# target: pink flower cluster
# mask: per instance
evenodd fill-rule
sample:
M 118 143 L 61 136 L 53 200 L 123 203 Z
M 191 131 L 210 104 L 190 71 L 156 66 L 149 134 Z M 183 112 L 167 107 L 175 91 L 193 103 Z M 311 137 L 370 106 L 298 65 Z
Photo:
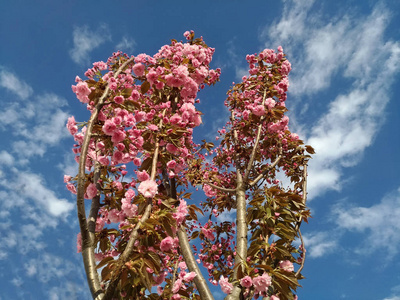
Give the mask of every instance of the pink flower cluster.
M 179 246 L 179 242 L 178 238 L 173 238 L 169 236 L 165 238 L 161 241 L 160 247 L 161 251 L 166 252 L 170 251 L 171 250 L 175 249 Z
M 83 103 L 87 103 L 90 101 L 88 96 L 91 92 L 91 91 L 86 82 L 82 81 L 78 76 L 76 79 L 77 85 L 72 85 L 72 89 L 73 91 L 76 95 L 79 100 Z
M 268 288 L 271 284 L 271 277 L 266 273 L 263 274 L 263 275 L 253 278 L 253 285 L 255 289 L 255 292 L 264 295 L 268 292 Z
M 147 198 L 152 198 L 157 194 L 158 186 L 156 182 L 154 180 L 148 179 L 149 180 L 142 181 L 139 186 L 138 189 L 138 190 L 141 194 Z
M 176 221 L 178 227 L 182 224 L 185 219 L 188 212 L 187 207 L 187 202 L 184 200 L 182 198 L 176 212 L 174 212 L 172 216 Z
M 222 291 L 226 294 L 230 294 L 231 293 L 233 289 L 233 285 L 228 281 L 228 278 L 226 278 L 223 276 L 221 276 L 218 282 L 221 287 Z

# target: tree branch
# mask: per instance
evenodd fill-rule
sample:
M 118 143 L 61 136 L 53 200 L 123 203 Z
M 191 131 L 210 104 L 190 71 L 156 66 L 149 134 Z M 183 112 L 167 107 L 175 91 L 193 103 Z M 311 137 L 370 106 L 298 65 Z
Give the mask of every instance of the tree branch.
M 255 158 L 256 153 L 259 143 L 261 135 L 262 126 L 263 126 L 264 117 L 261 117 L 261 121 L 259 125 L 258 126 L 256 138 L 252 151 L 248 165 L 244 175 L 244 181 L 247 182 L 248 177 L 252 167 L 253 167 L 253 163 Z M 262 105 L 264 105 L 266 97 L 266 90 L 264 90 Z
M 94 255 L 94 245 L 89 232 L 88 223 L 86 218 L 84 198 L 85 190 L 85 167 L 88 151 L 89 144 L 92 136 L 92 132 L 94 124 L 97 119 L 99 111 L 103 105 L 105 100 L 108 96 L 110 89 L 108 85 L 100 98 L 96 106 L 93 110 L 90 118 L 88 122 L 87 127 L 81 149 L 81 153 L 79 161 L 79 167 L 77 183 L 77 211 L 81 234 L 82 242 L 82 254 L 84 265 L 89 287 L 93 298 L 96 299 L 102 299 L 103 293 L 96 268 L 96 261 Z M 113 77 L 117 77 L 121 72 L 134 58 L 132 57 L 119 67 L 119 68 Z
M 129 237 L 129 240 L 125 249 L 118 259 L 119 262 L 113 276 L 114 277 L 110 282 L 105 295 L 104 300 L 108 300 L 112 299 L 115 290 L 119 281 L 121 274 L 126 262 L 128 261 L 133 251 L 134 244 L 138 236 L 138 232 L 142 224 L 146 222 L 150 216 L 152 208 L 152 199 L 149 198 L 147 201 L 147 205 L 145 209 L 144 213 L 132 231 Z M 156 177 L 157 173 L 157 165 L 160 145 L 159 140 L 157 135 L 153 157 L 152 164 L 150 179 L 154 181 Z M 159 124 L 159 128 L 161 128 L 163 124 L 163 120 L 162 117 Z M 165 113 L 164 109 L 163 116 Z
M 270 165 L 260 174 L 252 181 L 249 184 L 250 188 L 251 187 L 257 184 L 257 182 L 265 176 L 271 169 L 275 168 L 275 167 L 279 162 L 282 157 L 282 148 L 280 148 L 280 153 L 274 162 Z
M 178 235 L 181 252 L 188 268 L 190 272 L 194 272 L 198 275 L 194 279 L 194 283 L 195 283 L 198 291 L 202 300 L 213 300 L 214 298 L 205 279 L 196 262 L 192 251 L 191 250 L 186 231 L 184 227 L 181 225 L 178 231 Z
M 304 266 L 306 256 L 306 252 L 304 244 L 304 242 L 300 229 L 298 231 L 301 242 L 302 248 L 303 249 L 302 254 L 302 260 L 301 264 L 299 268 L 295 274 L 295 275 L 297 278 L 303 268 Z
M 233 281 L 236 281 L 238 278 L 238 268 L 242 268 L 243 262 L 247 257 L 247 235 L 246 208 L 245 187 L 244 180 L 242 176 L 240 165 L 240 158 L 239 154 L 235 154 L 236 176 L 236 200 L 237 204 L 236 215 L 236 226 L 237 230 L 236 235 L 236 245 L 235 268 L 233 277 Z M 238 284 L 235 284 L 231 293 L 225 297 L 225 300 L 239 300 L 242 293 L 242 290 Z M 234 140 L 235 146 L 238 145 L 238 135 L 237 130 L 234 130 Z M 233 111 L 231 114 L 232 124 L 233 122 Z
M 231 193 L 236 192 L 236 189 L 233 189 L 221 187 L 213 184 L 209 182 L 203 182 L 203 183 L 208 185 L 213 188 L 223 192 Z

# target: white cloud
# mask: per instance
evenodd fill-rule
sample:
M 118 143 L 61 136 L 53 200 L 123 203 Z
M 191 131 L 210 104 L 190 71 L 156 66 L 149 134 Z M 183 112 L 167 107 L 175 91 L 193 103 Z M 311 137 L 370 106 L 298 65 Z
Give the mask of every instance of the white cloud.
M 13 164 L 14 160 L 13 156 L 8 153 L 8 152 L 3 150 L 3 151 L 0 152 L 0 164 L 9 166 Z
M 12 284 L 18 288 L 20 288 L 23 284 L 24 283 L 22 279 L 18 277 L 14 278 L 11 281 Z
M 301 115 L 305 114 L 315 100 L 308 96 L 333 88 L 339 94 L 323 93 L 329 102 L 328 109 L 309 129 L 302 128 L 303 133 L 307 136 L 306 141 L 315 148 L 316 154 L 310 163 L 309 172 L 309 199 L 313 198 L 329 190 L 339 190 L 342 182 L 343 168 L 354 166 L 361 161 L 364 150 L 373 144 L 374 139 L 384 120 L 385 108 L 390 99 L 389 95 L 395 76 L 399 72 L 400 58 L 400 42 L 385 40 L 385 31 L 389 23 L 389 12 L 381 5 L 377 5 L 369 15 L 360 17 L 352 15 L 334 16 L 327 21 L 320 15 L 312 10 L 312 1 L 286 1 L 284 8 L 282 18 L 263 31 L 261 39 L 268 38 L 268 43 L 281 41 L 294 67 L 290 77 L 291 83 L 290 94 L 298 100 L 291 103 L 290 109 L 301 104 Z M 332 86 L 338 79 L 347 84 L 343 86 Z
M 69 52 L 72 60 L 77 64 L 88 63 L 89 59 L 89 53 L 94 49 L 98 47 L 105 42 L 111 40 L 111 35 L 107 26 L 106 25 L 102 25 L 94 31 L 90 30 L 88 26 L 75 27 L 73 33 L 73 40 L 74 46 Z
M 49 146 L 57 145 L 61 140 L 69 135 L 65 125 L 69 116 L 63 107 L 67 106 L 67 101 L 63 98 L 51 93 L 47 93 L 35 97 L 35 101 L 24 105 L 25 109 L 21 111 L 20 107 L 21 103 L 10 103 L 6 111 L 0 113 L 0 121 L 3 131 L 9 132 L 11 136 L 15 137 L 11 144 L 17 158 L 18 163 L 22 165 L 29 161 L 26 159 L 36 155 L 43 156 Z
M 64 216 L 70 212 L 74 208 L 74 204 L 65 199 L 60 199 L 56 197 L 55 193 L 46 186 L 43 180 L 39 175 L 27 172 L 23 172 L 18 176 L 21 183 L 19 189 L 19 193 L 24 197 L 29 198 L 35 201 L 38 207 L 43 207 L 49 214 L 57 217 Z
M 316 258 L 320 257 L 325 256 L 334 252 L 337 251 L 337 246 L 338 242 L 337 238 L 334 238 L 332 234 L 327 232 L 318 232 L 314 233 L 310 233 L 303 236 L 305 247 L 307 251 L 307 255 L 312 258 Z
M 391 297 L 382 299 L 385 300 L 400 300 L 400 296 L 393 296 Z
M 384 197 L 380 203 L 367 207 L 344 205 L 338 205 L 332 210 L 333 218 L 336 222 L 337 227 L 349 231 L 366 233 L 364 244 L 358 251 L 361 254 L 368 254 L 375 250 L 382 249 L 387 250 L 389 259 L 400 252 L 400 238 L 399 234 L 400 228 L 400 187 L 397 191 Z
M 21 80 L 14 74 L 5 70 L 0 66 L 0 86 L 12 92 L 22 99 L 26 99 L 32 95 L 33 94 L 33 90 L 28 84 Z
M 132 38 L 124 36 L 120 42 L 116 45 L 116 50 L 119 50 L 127 52 L 131 52 L 134 50 L 136 43 Z

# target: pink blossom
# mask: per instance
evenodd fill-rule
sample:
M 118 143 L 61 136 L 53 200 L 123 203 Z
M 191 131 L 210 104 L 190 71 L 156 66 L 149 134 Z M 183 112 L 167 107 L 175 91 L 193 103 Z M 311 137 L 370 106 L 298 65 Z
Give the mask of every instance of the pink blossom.
M 176 125 L 174 124 L 178 124 L 182 121 L 182 117 L 177 114 L 174 114 L 170 119 L 170 123 Z
M 176 280 L 173 286 L 172 291 L 175 295 L 181 288 L 183 283 L 182 284 L 182 279 L 177 279 L 179 280 Z
M 285 271 L 290 272 L 294 272 L 294 268 L 293 263 L 288 260 L 284 260 L 286 261 L 280 261 L 279 263 L 279 267 Z
M 83 103 L 87 103 L 90 101 L 88 97 L 88 96 L 91 92 L 91 91 L 86 82 L 82 81 L 79 81 L 76 86 L 72 85 L 72 89 L 73 91 L 76 95 L 79 100 Z
M 152 131 L 158 131 L 158 126 L 153 124 L 151 124 L 147 126 L 148 129 Z
M 182 223 L 185 219 L 188 212 L 187 208 L 187 204 L 186 201 L 182 199 L 181 201 L 180 199 L 180 203 L 178 207 L 177 212 L 173 213 L 173 217 L 176 221 L 178 226 L 182 224 Z
M 142 170 L 144 171 L 136 171 L 137 177 L 139 181 L 145 181 L 149 179 L 150 177 L 146 170 Z
M 124 97 L 122 96 L 118 96 L 114 97 L 114 102 L 118 104 L 122 104 L 124 101 Z
M 67 128 L 69 131 L 71 135 L 75 135 L 78 131 L 78 127 L 76 126 L 76 122 L 74 116 L 72 116 L 68 118 L 67 127 Z
M 215 237 L 213 233 L 214 230 L 212 229 L 207 229 L 204 227 L 201 228 L 203 234 L 204 234 L 206 238 L 211 239 L 209 240 L 214 241 Z
M 268 288 L 271 284 L 271 277 L 266 273 L 265 273 L 261 276 L 260 276 L 253 278 L 253 284 L 257 293 L 266 292 L 268 291 Z
M 160 273 L 156 278 L 155 276 L 154 280 L 156 284 L 161 284 L 164 280 L 166 276 L 167 273 L 165 272 Z
M 248 288 L 252 286 L 252 280 L 250 276 L 246 276 L 244 277 L 240 280 L 240 284 L 244 287 Z
M 145 67 L 142 63 L 139 63 L 135 64 L 132 68 L 132 69 L 136 76 L 142 76 L 144 73 Z
M 73 176 L 65 175 L 64 176 L 64 183 L 69 183 L 67 182 L 71 181 L 72 177 Z
M 178 154 L 179 150 L 177 147 L 172 144 L 167 144 L 166 147 L 167 151 L 168 151 L 173 154 Z
M 267 98 L 265 101 L 265 105 L 270 109 L 272 109 L 274 106 L 275 108 L 276 102 L 275 100 L 271 98 Z
M 191 272 L 186 274 L 185 274 L 183 278 L 183 279 L 185 282 L 189 282 L 193 280 L 197 275 L 195 272 Z
M 174 241 L 172 237 L 168 236 L 161 241 L 160 246 L 161 251 L 165 252 L 170 250 L 172 249 L 174 245 Z
M 178 269 L 179 267 L 182 271 L 183 270 L 187 269 L 187 266 L 185 262 L 183 261 L 178 263 Z M 184 274 L 182 273 L 180 273 L 180 275 L 182 274 L 182 276 L 179 277 L 183 277 L 186 273 L 184 271 Z
M 183 298 L 178 294 L 174 294 L 171 299 L 174 300 L 179 300 Z
M 139 100 L 140 96 L 140 94 L 137 90 L 133 90 L 131 94 L 131 97 L 133 101 L 135 101 Z
M 126 136 L 126 134 L 124 130 L 117 130 L 113 132 L 112 137 L 111 139 L 114 144 L 116 144 L 124 140 Z
M 124 155 L 124 153 L 120 151 L 115 151 L 112 157 L 112 161 L 116 164 L 120 163 L 121 162 L 122 162 Z
M 105 165 L 109 165 L 110 161 L 109 160 L 107 157 L 108 156 L 100 156 L 99 155 L 98 160 L 100 163 L 100 164 Z
M 174 169 L 176 165 L 176 161 L 172 160 L 170 161 L 166 164 L 168 168 L 173 169 Z
M 255 105 L 257 106 L 252 107 L 252 110 L 253 114 L 258 115 L 256 116 L 261 116 L 265 114 L 265 110 L 264 106 L 260 105 Z
M 147 80 L 150 84 L 154 84 L 158 77 L 158 75 L 155 71 L 154 69 L 150 69 L 147 75 L 146 76 Z
M 133 160 L 134 165 L 139 166 L 141 165 L 141 159 L 137 157 L 136 156 Z
M 190 32 L 189 31 L 185 31 L 185 33 L 183 34 L 186 39 L 189 40 L 190 40 Z
M 135 191 L 132 189 L 128 189 L 125 193 L 125 198 L 129 201 L 133 200 L 132 199 L 135 195 Z
M 273 294 L 270 298 L 270 300 L 280 300 L 280 298 L 274 295 Z
M 138 188 L 138 191 L 147 198 L 151 198 L 154 197 L 157 193 L 158 186 L 156 182 L 154 180 L 150 180 L 151 179 L 141 182 Z
M 113 223 L 118 223 L 120 219 L 120 213 L 117 209 L 113 209 L 108 212 L 108 219 Z
M 66 186 L 69 191 L 74 194 L 77 194 L 76 188 L 74 184 L 70 183 L 69 182 Z
M 102 125 L 102 130 L 105 134 L 110 135 L 112 135 L 116 129 L 117 128 L 114 122 L 110 120 L 106 120 L 103 126 Z
M 88 198 L 88 199 L 92 199 L 93 198 L 97 195 L 98 191 L 95 184 L 94 183 L 90 183 L 87 187 L 86 190 L 86 194 Z
M 230 294 L 231 293 L 233 289 L 233 285 L 232 284 L 228 282 L 228 278 L 226 278 L 223 276 L 221 276 L 220 280 L 218 282 L 221 287 L 222 291 L 226 294 Z
M 203 188 L 204 191 L 206 196 L 209 197 L 213 197 L 217 195 L 217 192 L 212 189 L 209 185 L 205 184 Z

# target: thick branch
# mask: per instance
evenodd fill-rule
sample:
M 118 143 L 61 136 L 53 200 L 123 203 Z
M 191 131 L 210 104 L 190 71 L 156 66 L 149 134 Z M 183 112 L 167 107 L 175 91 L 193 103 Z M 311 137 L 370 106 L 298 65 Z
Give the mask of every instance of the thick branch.
M 82 242 L 82 253 L 86 275 L 93 299 L 102 299 L 103 292 L 100 285 L 98 274 L 96 268 L 96 263 L 94 255 L 94 245 L 90 235 L 85 210 L 84 196 L 85 190 L 85 168 L 89 144 L 92 136 L 92 132 L 94 124 L 97 119 L 98 114 L 105 100 L 108 96 L 110 89 L 108 85 L 93 111 L 88 123 L 81 149 L 81 153 L 79 161 L 79 167 L 77 185 L 77 210 L 80 227 Z M 129 63 L 133 61 L 133 57 L 122 64 L 113 77 L 117 77 L 120 73 Z
M 194 283 L 195 283 L 198 291 L 202 300 L 212 300 L 214 299 L 206 281 L 203 275 L 198 266 L 192 251 L 191 250 L 186 231 L 184 227 L 181 225 L 178 231 L 178 235 L 181 252 L 183 256 L 185 262 L 190 272 L 194 272 L 198 275 L 194 279 Z
M 243 261 L 245 261 L 247 257 L 247 232 L 248 228 L 246 220 L 246 208 L 245 187 L 244 180 L 242 176 L 240 162 L 240 157 L 237 153 L 234 158 L 235 162 L 236 170 L 236 200 L 237 204 L 236 215 L 236 226 L 237 230 L 236 235 L 236 245 L 235 268 L 233 278 L 235 282 L 238 278 L 237 279 L 238 268 L 243 268 Z M 233 288 L 232 292 L 224 298 L 226 300 L 239 300 L 242 292 L 240 287 L 237 283 Z M 234 140 L 235 148 L 239 143 L 237 130 L 234 130 Z M 232 124 L 234 120 L 234 115 L 232 110 L 231 115 Z

